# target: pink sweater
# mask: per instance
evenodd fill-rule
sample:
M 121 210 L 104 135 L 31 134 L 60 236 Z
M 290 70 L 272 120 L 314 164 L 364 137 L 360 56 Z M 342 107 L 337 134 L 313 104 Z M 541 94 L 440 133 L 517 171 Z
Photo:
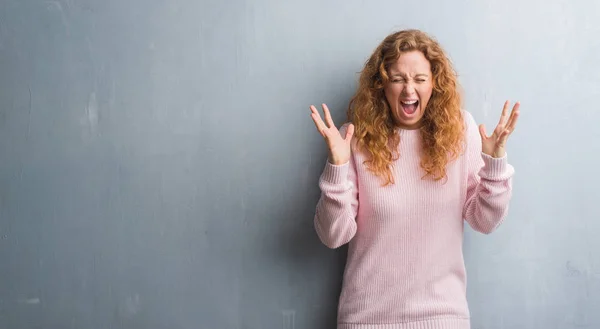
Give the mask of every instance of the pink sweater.
M 418 130 L 400 130 L 400 158 L 394 164 L 395 184 L 383 188 L 380 179 L 365 168 L 363 154 L 354 151 L 349 163 L 337 166 L 327 162 L 319 182 L 322 193 L 316 209 L 315 226 L 318 236 L 327 247 L 336 248 L 349 243 L 348 255 L 338 310 L 338 329 L 470 329 L 469 311 L 466 299 L 466 275 L 462 250 L 464 219 L 475 230 L 487 234 L 496 229 L 506 216 L 511 193 L 511 181 L 514 170 L 505 157 L 496 159 L 481 153 L 481 138 L 472 115 L 465 111 L 464 116 L 467 123 L 466 146 L 464 154 L 447 167 L 448 181 L 444 183 L 422 178 L 423 172 L 420 166 L 420 134 Z

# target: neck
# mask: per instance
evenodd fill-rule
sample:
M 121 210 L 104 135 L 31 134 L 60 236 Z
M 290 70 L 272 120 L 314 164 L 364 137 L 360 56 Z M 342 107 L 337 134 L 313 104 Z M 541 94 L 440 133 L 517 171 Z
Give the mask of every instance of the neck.
M 396 122 L 395 124 L 396 128 L 404 130 L 419 130 L 422 126 L 422 122 L 420 121 L 412 125 L 407 125 Z

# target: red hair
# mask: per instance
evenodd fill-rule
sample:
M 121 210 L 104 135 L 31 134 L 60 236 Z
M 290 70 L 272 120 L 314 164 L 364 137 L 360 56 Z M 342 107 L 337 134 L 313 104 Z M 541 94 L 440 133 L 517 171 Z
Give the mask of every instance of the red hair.
M 437 181 L 446 177 L 446 165 L 457 158 L 462 150 L 462 142 L 464 138 L 464 124 L 461 108 L 461 98 L 456 74 L 448 58 L 439 43 L 425 33 L 417 30 L 404 30 L 389 35 L 380 43 L 366 63 L 361 73 L 357 90 L 350 102 L 348 110 L 348 118 L 355 126 L 355 138 L 359 147 L 367 151 L 369 158 L 366 163 L 370 171 L 383 178 L 386 185 L 395 183 L 391 170 L 392 162 L 399 157 L 398 146 L 400 141 L 389 105 L 384 94 L 384 85 L 389 82 L 388 70 L 390 64 L 396 61 L 403 53 L 416 50 L 420 51 L 430 63 L 433 79 L 433 91 L 424 113 L 420 130 L 422 138 L 423 153 L 420 164 L 426 175 Z

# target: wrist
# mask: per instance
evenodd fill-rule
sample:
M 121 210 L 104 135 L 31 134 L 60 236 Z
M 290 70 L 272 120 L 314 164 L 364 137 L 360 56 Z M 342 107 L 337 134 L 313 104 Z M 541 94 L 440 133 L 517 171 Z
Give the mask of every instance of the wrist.
M 492 153 L 494 154 L 490 155 L 490 156 L 497 159 L 499 158 L 503 158 L 505 155 L 505 151 L 503 150 L 499 151 L 499 150 L 496 151 Z
M 483 149 L 485 150 L 482 150 L 482 153 L 490 157 L 495 158 L 502 158 L 504 157 L 506 153 L 504 149 L 487 150 Z
M 330 156 L 328 158 L 328 162 L 334 165 L 338 166 L 346 164 L 349 160 L 347 159 L 341 159 L 336 157 Z

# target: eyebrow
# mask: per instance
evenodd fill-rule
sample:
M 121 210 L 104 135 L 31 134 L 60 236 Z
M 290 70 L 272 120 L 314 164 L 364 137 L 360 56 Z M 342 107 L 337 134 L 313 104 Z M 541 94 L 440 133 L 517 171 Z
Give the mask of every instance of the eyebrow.
M 406 75 L 402 73 L 394 73 L 389 76 L 393 77 L 397 77 L 397 76 L 401 77 L 405 77 Z M 417 77 L 428 77 L 430 76 L 424 73 L 420 73 L 415 75 L 415 79 Z

